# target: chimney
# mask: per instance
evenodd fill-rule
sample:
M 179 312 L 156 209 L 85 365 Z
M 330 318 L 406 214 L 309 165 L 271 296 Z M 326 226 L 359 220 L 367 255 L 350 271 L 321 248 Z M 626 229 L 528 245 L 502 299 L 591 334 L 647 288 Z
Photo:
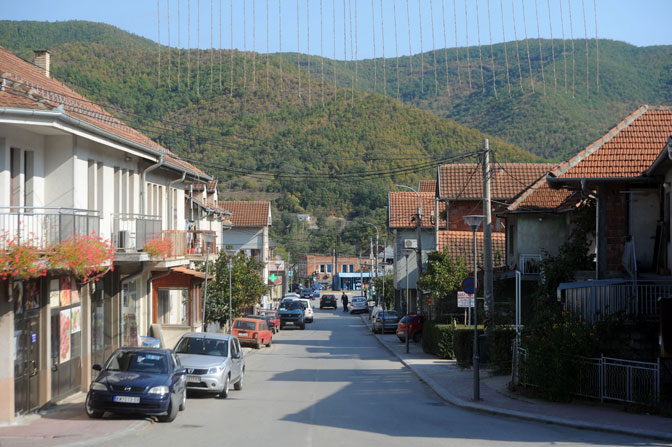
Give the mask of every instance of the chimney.
M 50 77 L 50 52 L 47 50 L 34 50 L 35 57 L 34 58 L 34 65 L 41 70 L 41 71 L 46 77 Z

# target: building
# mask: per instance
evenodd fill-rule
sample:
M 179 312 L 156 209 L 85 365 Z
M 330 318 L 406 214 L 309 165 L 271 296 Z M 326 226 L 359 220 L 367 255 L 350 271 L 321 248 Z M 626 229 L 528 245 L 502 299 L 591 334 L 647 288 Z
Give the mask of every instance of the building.
M 339 290 L 354 290 L 359 288 L 363 285 L 369 284 L 372 273 L 375 269 L 372 259 L 365 257 L 338 256 L 307 254 L 299 254 L 297 262 L 297 280 L 307 286 L 317 283 L 328 289 Z

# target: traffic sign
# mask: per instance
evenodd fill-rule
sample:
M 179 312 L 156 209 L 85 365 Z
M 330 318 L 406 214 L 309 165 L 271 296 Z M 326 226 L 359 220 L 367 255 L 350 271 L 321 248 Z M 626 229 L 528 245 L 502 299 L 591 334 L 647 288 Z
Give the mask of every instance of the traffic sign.
M 293 277 L 293 272 L 291 269 L 288 273 L 288 275 L 289 277 Z
M 274 283 L 276 281 L 277 277 L 274 273 L 272 274 L 268 277 L 269 280 Z
M 469 276 L 463 281 L 461 286 L 463 291 L 468 294 L 474 294 L 475 290 L 475 281 L 473 277 Z
M 457 292 L 458 308 L 469 308 L 473 307 L 474 303 L 474 295 L 459 291 Z

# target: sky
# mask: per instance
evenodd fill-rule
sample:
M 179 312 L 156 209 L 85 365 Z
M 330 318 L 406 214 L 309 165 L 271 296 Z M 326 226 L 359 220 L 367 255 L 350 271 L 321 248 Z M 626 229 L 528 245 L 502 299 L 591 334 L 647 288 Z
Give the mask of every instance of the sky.
M 623 41 L 638 46 L 667 45 L 672 44 L 669 32 L 669 18 L 672 11 L 672 0 L 487 0 L 114 0 L 27 0 L 22 2 L 9 2 L 1 8 L 0 19 L 48 21 L 83 20 L 106 23 L 166 45 L 185 48 L 234 48 L 262 53 L 279 51 L 308 53 L 343 60 L 401 56 L 436 49 L 479 45 L 486 46 L 503 41 L 544 38 L 609 39 Z

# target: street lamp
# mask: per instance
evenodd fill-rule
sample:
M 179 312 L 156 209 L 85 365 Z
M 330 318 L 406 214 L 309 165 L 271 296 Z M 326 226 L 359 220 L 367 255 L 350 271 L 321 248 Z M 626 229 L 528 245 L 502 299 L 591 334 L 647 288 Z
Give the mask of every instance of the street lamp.
M 474 373 L 473 384 L 474 388 L 473 392 L 475 401 L 480 400 L 480 385 L 479 362 L 480 358 L 479 354 L 478 337 L 477 296 L 477 252 L 476 231 L 485 217 L 482 215 L 468 215 L 464 217 L 465 221 L 471 228 L 473 233 L 474 279 L 474 297 L 473 301 L 474 315 L 474 331 L 473 354 L 473 369 Z
M 236 254 L 236 250 L 234 250 L 232 245 L 227 245 L 225 251 L 228 257 L 229 284 L 229 332 L 232 333 L 232 257 Z
M 416 194 L 418 201 L 418 206 L 417 210 L 418 214 L 418 217 L 416 221 L 417 235 L 417 253 L 416 258 L 417 263 L 418 279 L 419 279 L 422 272 L 422 243 L 421 238 L 422 216 L 422 201 L 419 192 L 413 188 L 405 185 L 395 184 L 396 187 L 404 188 L 408 189 L 412 191 Z M 416 312 L 419 312 L 420 289 L 416 286 Z

